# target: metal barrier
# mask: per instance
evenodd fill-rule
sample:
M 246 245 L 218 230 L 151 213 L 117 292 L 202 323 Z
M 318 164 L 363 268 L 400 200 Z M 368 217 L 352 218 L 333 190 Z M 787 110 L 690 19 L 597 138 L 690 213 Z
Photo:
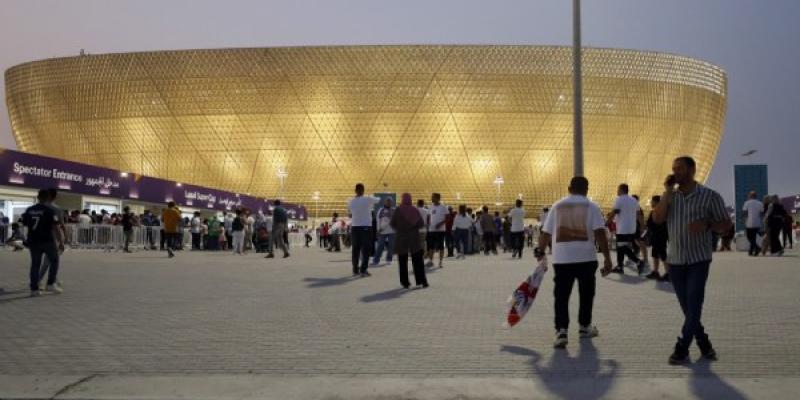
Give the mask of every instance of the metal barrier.
M 98 225 L 82 226 L 75 224 L 66 224 L 65 244 L 70 247 L 81 249 L 102 249 L 107 251 L 124 249 L 125 245 L 125 232 L 121 226 L 107 225 Z M 160 227 L 134 226 L 130 235 L 129 249 L 142 249 L 146 250 L 157 249 L 160 243 L 161 233 Z
M 125 249 L 125 233 L 121 225 L 102 225 L 94 224 L 86 226 L 73 223 L 65 225 L 65 245 L 74 249 L 88 249 L 110 251 L 119 251 Z M 160 226 L 134 226 L 130 235 L 128 246 L 129 250 L 157 250 L 161 248 L 162 233 Z M 289 232 L 288 237 L 290 247 L 303 247 L 305 243 L 305 234 L 300 232 Z M 192 249 L 192 238 L 189 228 L 184 228 L 180 239 L 183 249 Z M 6 238 L 10 236 L 10 226 L 5 233 L 0 230 L 0 238 Z M 21 227 L 23 235 L 27 237 L 27 228 Z M 312 243 L 316 243 L 316 238 L 312 234 Z M 4 224 L 1 228 L 7 228 Z

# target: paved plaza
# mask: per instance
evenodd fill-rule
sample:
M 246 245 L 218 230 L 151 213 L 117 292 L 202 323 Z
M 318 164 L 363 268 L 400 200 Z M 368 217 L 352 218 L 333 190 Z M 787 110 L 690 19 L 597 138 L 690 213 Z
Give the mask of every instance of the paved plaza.
M 599 278 L 593 318 L 601 333 L 594 341 L 577 338 L 577 289 L 572 298 L 570 343 L 566 351 L 553 349 L 552 271 L 548 272 L 541 294 L 529 315 L 514 329 L 503 328 L 509 294 L 534 266 L 530 250 L 520 262 L 506 254 L 445 260 L 445 268 L 428 270 L 431 288 L 401 292 L 395 265 L 372 268 L 372 278 L 351 278 L 349 253 L 329 253 L 313 247 L 295 249 L 291 258 L 268 260 L 257 254 L 237 256 L 226 253 L 182 252 L 170 260 L 163 252 L 109 253 L 98 251 L 67 251 L 61 273 L 65 294 L 27 298 L 27 252 L 0 251 L 0 398 L 318 398 L 322 399 L 489 398 L 795 398 L 800 386 L 800 259 L 795 249 L 782 258 L 749 258 L 743 253 L 717 253 L 709 282 L 704 321 L 721 359 L 713 363 L 698 360 L 699 352 L 693 346 L 691 366 L 671 366 L 666 363 L 683 319 L 670 285 L 628 275 Z

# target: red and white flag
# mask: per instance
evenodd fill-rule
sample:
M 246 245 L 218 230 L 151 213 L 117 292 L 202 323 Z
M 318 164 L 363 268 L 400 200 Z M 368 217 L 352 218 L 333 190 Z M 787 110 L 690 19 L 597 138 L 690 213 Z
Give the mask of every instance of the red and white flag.
M 547 270 L 547 261 L 546 257 L 542 257 L 533 273 L 525 280 L 521 283 L 508 300 L 511 305 L 507 317 L 505 325 L 510 328 L 517 324 L 526 314 L 531 307 L 537 295 L 540 286 Z

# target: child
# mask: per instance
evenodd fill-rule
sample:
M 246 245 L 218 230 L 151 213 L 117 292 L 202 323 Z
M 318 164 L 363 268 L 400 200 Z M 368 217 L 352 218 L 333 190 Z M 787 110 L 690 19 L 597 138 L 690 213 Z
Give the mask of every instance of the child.
M 227 250 L 227 241 L 226 234 L 224 226 L 220 225 L 220 230 L 219 239 L 220 249 L 224 251 Z
M 24 238 L 21 231 L 19 223 L 12 223 L 11 228 L 12 226 L 12 233 L 10 238 L 8 239 L 7 244 L 13 247 L 13 251 L 19 251 L 24 249 Z

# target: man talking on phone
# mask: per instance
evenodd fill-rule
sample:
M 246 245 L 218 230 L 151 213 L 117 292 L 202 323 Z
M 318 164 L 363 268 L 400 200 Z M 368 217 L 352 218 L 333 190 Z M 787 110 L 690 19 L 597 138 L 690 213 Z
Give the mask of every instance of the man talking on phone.
M 674 289 L 685 318 L 682 329 L 682 336 L 678 338 L 673 354 L 669 358 L 669 364 L 683 364 L 689 361 L 689 347 L 695 339 L 703 357 L 710 360 L 717 360 L 717 355 L 701 322 L 701 317 L 706 283 L 712 258 L 712 231 L 724 234 L 731 226 L 731 221 L 725 210 L 723 199 L 719 194 L 695 181 L 696 164 L 692 157 L 684 156 L 674 160 L 672 169 L 674 173 L 665 180 L 665 190 L 660 202 L 654 209 L 652 215 L 654 223 L 661 224 L 666 223 L 669 239 L 666 262 L 669 266 L 670 276 Z

